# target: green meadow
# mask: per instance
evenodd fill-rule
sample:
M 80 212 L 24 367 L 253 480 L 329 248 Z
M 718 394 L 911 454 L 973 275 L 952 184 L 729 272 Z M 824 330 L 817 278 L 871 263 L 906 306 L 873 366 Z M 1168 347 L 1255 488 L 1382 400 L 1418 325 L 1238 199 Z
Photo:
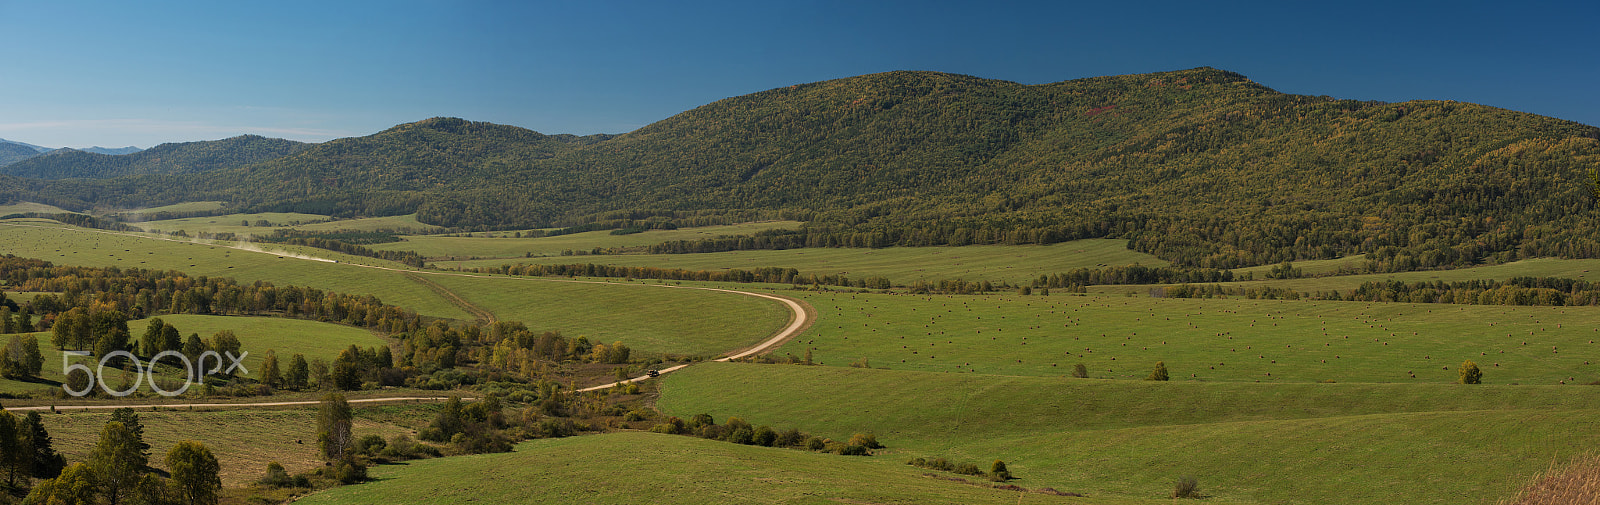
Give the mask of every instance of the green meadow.
M 549 279 L 426 274 L 374 269 L 357 264 L 400 265 L 309 248 L 284 248 L 324 258 L 338 258 L 339 264 L 229 248 L 223 245 L 161 240 L 155 238 L 12 220 L 29 226 L 0 226 L 0 242 L 15 247 L 10 253 L 69 265 L 133 267 L 182 271 L 191 275 L 224 276 L 243 282 L 263 280 L 282 285 L 300 285 L 353 294 L 371 293 L 388 303 L 416 310 L 419 314 L 465 320 L 475 319 L 474 311 L 486 311 L 496 319 L 523 321 L 536 331 L 557 330 L 574 337 L 582 335 L 607 342 L 622 341 L 640 352 L 694 355 L 713 355 L 761 340 L 786 324 L 790 314 L 778 303 L 735 294 L 624 283 L 578 283 Z
M 586 336 L 589 340 L 608 343 L 619 340 L 633 349 L 650 353 L 711 356 L 759 342 L 788 324 L 791 314 L 781 303 L 749 296 L 696 289 L 678 288 L 654 282 L 613 280 L 606 282 L 534 278 L 493 277 L 429 276 L 428 280 L 443 286 L 503 319 L 521 321 L 536 330 L 558 330 L 568 337 Z
M 516 238 L 517 231 L 505 231 L 469 234 L 464 236 L 428 235 L 407 236 L 400 242 L 372 245 L 373 250 L 388 250 L 413 251 L 429 258 L 514 258 L 519 260 L 528 256 L 560 256 L 563 251 L 578 250 L 588 251 L 595 248 L 632 247 L 646 246 L 670 241 L 707 239 L 725 235 L 746 235 L 769 229 L 795 229 L 802 223 L 791 221 L 765 221 L 727 225 L 682 228 L 671 230 L 648 230 L 634 234 L 614 235 L 609 231 L 596 231 L 536 238 Z M 456 262 L 442 262 L 441 266 L 453 267 L 461 265 Z
M 1125 240 L 1088 239 L 1049 245 L 930 247 L 914 248 L 900 247 L 877 249 L 847 248 L 812 248 L 781 250 L 763 250 L 689 254 L 570 256 L 504 260 L 488 260 L 439 262 L 441 266 L 481 267 L 517 263 L 565 264 L 584 263 L 704 270 L 751 269 L 762 267 L 795 268 L 804 274 L 841 275 L 857 278 L 881 276 L 901 285 L 916 281 L 958 279 L 1026 284 L 1039 276 L 1077 269 L 1113 265 L 1166 266 L 1168 262 L 1147 254 L 1127 250 Z
M 70 213 L 72 212 L 61 208 L 46 204 L 30 202 L 17 202 L 13 203 L 0 205 L 0 215 L 6 215 L 16 213 Z
M 417 221 L 414 214 L 372 218 L 331 220 L 327 216 L 297 213 L 256 213 L 252 214 L 238 214 L 141 222 L 134 225 L 146 230 L 158 230 L 166 234 L 181 230 L 192 237 L 200 232 L 213 233 L 232 233 L 238 236 L 254 234 L 259 235 L 269 234 L 279 228 L 307 231 L 327 231 L 344 230 L 367 231 L 387 230 L 425 232 L 439 228 Z M 268 221 L 268 226 L 256 226 L 258 221 Z
M 332 361 L 340 351 L 353 344 L 363 348 L 389 345 L 386 340 L 364 329 L 330 323 L 298 319 L 177 314 L 159 316 L 163 321 L 174 326 L 184 337 L 194 333 L 208 340 L 216 333 L 225 330 L 233 331 L 240 341 L 242 351 L 248 352 L 243 361 L 249 377 L 257 377 L 267 350 L 275 350 L 283 367 L 293 353 L 304 354 L 308 360 L 319 358 Z M 39 341 L 40 350 L 46 361 L 40 378 L 58 382 L 63 380 L 60 352 L 51 344 L 51 332 L 32 333 Z M 0 392 L 18 392 L 58 386 L 0 379 Z M 143 335 L 149 319 L 129 321 L 129 329 L 135 343 Z M 94 364 L 85 358 L 75 361 Z M 10 335 L 4 335 L 4 341 L 9 342 Z M 232 363 L 224 358 L 224 367 Z M 170 366 L 174 361 L 162 360 Z M 141 386 L 141 390 L 148 391 L 147 386 Z
M 268 462 L 278 461 L 291 473 L 315 470 L 323 465 L 318 449 L 315 430 L 317 410 L 315 406 L 272 409 L 191 409 L 181 408 L 139 409 L 137 413 L 145 430 L 144 440 L 151 445 L 151 466 L 165 470 L 165 453 L 180 440 L 195 440 L 204 443 L 222 462 L 220 476 L 225 486 L 244 486 L 263 476 Z M 64 410 L 43 413 L 43 420 L 53 439 L 53 446 L 71 461 L 86 461 L 111 413 L 106 410 Z M 402 434 L 414 437 L 414 431 L 427 425 L 437 409 L 434 404 L 374 405 L 352 404 L 353 431 L 359 435 L 378 434 L 387 438 Z
M 986 485 L 965 484 L 926 476 L 929 471 L 909 466 L 895 456 L 854 457 L 739 445 L 684 436 L 636 432 L 529 441 L 518 445 L 515 452 L 418 461 L 373 468 L 374 482 L 325 490 L 297 501 L 304 504 L 465 503 L 693 504 L 697 505 L 730 504 L 1052 504 L 1120 505 L 1166 503 L 1166 500 L 1144 500 L 1094 496 L 1075 498 L 994 489 Z
M 1458 366 L 1470 358 L 1481 367 L 1486 383 L 1552 384 L 1600 381 L 1600 307 L 1534 307 L 1228 299 L 1172 299 L 1094 296 L 941 296 L 792 292 L 818 310 L 818 320 L 810 329 L 775 352 L 802 357 L 809 348 L 816 362 L 843 367 L 863 359 L 874 368 L 1010 375 L 1067 376 L 1081 362 L 1093 378 L 1144 379 L 1158 361 L 1164 362 L 1174 380 L 1274 382 L 1456 382 Z
M 1600 397 L 1588 386 L 1518 386 L 1434 384 L 1285 384 L 1166 382 L 1009 376 L 807 366 L 710 363 L 692 367 L 664 378 L 658 409 L 680 418 L 707 412 L 720 421 L 734 415 L 756 425 L 791 426 L 839 440 L 858 432 L 873 432 L 889 448 L 875 458 L 947 457 L 957 461 L 1005 461 L 1021 486 L 1046 487 L 1103 497 L 1162 498 L 1179 476 L 1195 476 L 1210 500 L 1247 503 L 1493 503 L 1551 464 L 1592 448 L 1600 439 Z

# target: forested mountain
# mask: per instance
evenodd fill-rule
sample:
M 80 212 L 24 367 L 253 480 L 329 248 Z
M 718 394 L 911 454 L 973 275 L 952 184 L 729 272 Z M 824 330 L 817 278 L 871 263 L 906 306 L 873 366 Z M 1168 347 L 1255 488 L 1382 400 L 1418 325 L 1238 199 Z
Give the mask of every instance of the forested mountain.
M 40 155 L 42 152 L 29 145 L 0 140 L 0 167 Z
M 1278 93 L 1233 72 L 1201 69 L 1028 85 L 932 72 L 892 72 L 786 87 L 718 101 L 614 138 L 549 136 L 513 127 L 440 118 L 404 125 L 371 136 L 327 142 L 292 155 L 219 172 L 95 181 L 0 180 L 0 194 L 64 206 L 161 204 L 187 200 L 225 200 L 237 208 L 373 215 L 416 211 L 425 223 L 468 228 L 574 225 L 601 219 L 783 214 L 811 221 L 799 234 L 760 242 L 785 246 L 865 246 L 1052 242 L 1089 237 L 1129 238 L 1132 247 L 1182 264 L 1223 267 L 1362 253 L 1400 269 L 1499 260 L 1528 255 L 1600 257 L 1596 204 L 1587 182 L 1600 162 L 1600 129 L 1571 122 L 1466 103 L 1435 101 L 1378 103 Z
M 96 154 L 115 155 L 123 155 L 136 153 L 144 150 L 134 146 L 130 146 L 119 148 L 109 148 L 94 146 L 95 147 L 84 148 L 79 150 Z
M 60 149 L 0 168 L 0 174 L 39 179 L 96 178 L 111 178 L 135 175 L 180 174 L 241 167 L 249 164 L 290 155 L 304 150 L 309 145 L 293 141 L 250 135 L 245 135 L 221 140 L 162 144 L 147 150 L 118 155 L 104 154 L 71 149 Z

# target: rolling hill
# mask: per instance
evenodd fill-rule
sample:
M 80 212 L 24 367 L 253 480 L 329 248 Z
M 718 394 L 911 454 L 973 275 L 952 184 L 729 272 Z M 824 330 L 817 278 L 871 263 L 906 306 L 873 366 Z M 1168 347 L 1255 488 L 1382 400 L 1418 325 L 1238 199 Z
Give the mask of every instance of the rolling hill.
M 286 140 L 246 135 L 222 140 L 163 144 L 150 149 L 131 153 L 120 153 L 128 148 L 106 150 L 120 154 L 105 154 L 86 150 L 60 149 L 0 167 L 0 173 L 13 176 L 40 179 L 92 178 L 99 179 L 139 175 L 182 174 L 233 168 L 264 160 L 285 156 L 305 149 L 307 144 Z
M 412 213 L 425 223 L 469 229 L 559 226 L 606 220 L 760 215 L 807 220 L 808 226 L 767 247 L 1050 243 L 1083 238 L 1128 238 L 1130 247 L 1182 265 L 1232 267 L 1360 253 L 1398 270 L 1513 260 L 1525 256 L 1600 257 L 1590 176 L 1600 162 L 1600 128 L 1480 105 L 1447 101 L 1369 102 L 1280 93 L 1235 73 L 1205 67 L 1182 71 L 1093 78 L 1034 85 L 931 72 L 891 72 L 792 86 L 721 100 L 616 137 L 549 136 L 514 127 L 438 118 L 398 126 L 371 136 L 332 141 L 286 156 L 195 175 L 149 175 L 111 181 L 0 180 L 0 199 L 28 199 L 70 208 L 152 205 L 195 200 L 227 200 L 235 209 L 368 216 Z

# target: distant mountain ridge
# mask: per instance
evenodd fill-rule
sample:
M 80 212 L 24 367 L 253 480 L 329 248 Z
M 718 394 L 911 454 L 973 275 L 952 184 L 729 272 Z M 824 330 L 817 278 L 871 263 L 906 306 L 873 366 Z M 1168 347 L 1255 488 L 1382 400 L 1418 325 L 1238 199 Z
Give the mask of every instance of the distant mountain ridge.
M 891 72 L 791 86 L 720 100 L 622 135 L 581 137 L 542 134 L 514 127 L 442 117 L 401 125 L 370 136 L 335 140 L 285 155 L 194 173 L 171 172 L 106 181 L 0 180 L 0 198 L 27 196 L 63 207 L 159 205 L 181 201 L 223 200 L 236 209 L 374 216 L 415 212 L 424 223 L 468 229 L 557 226 L 618 219 L 706 220 L 782 214 L 811 222 L 788 246 L 901 246 L 988 243 L 1049 243 L 1088 237 L 1126 238 L 1133 248 L 1182 264 L 1221 267 L 1365 253 L 1403 268 L 1501 260 L 1527 254 L 1600 257 L 1595 201 L 1585 181 L 1600 161 L 1600 128 L 1469 103 L 1441 101 L 1369 102 L 1279 93 L 1235 73 L 1205 67 L 1182 71 L 1104 77 L 1031 85 L 934 72 Z
M 0 167 L 0 174 L 36 179 L 111 178 L 139 175 L 164 175 L 203 172 L 237 167 L 261 161 L 290 155 L 304 150 L 307 144 L 281 139 L 275 139 L 252 135 L 245 135 L 221 140 L 162 144 L 147 150 L 139 150 L 133 147 L 113 149 L 97 148 L 100 152 L 88 150 L 58 149 Z M 125 154 L 114 154 L 130 149 L 134 150 Z
M 136 153 L 144 150 L 135 146 L 130 146 L 118 148 L 108 148 L 96 146 L 77 150 L 98 154 L 113 155 L 123 155 Z

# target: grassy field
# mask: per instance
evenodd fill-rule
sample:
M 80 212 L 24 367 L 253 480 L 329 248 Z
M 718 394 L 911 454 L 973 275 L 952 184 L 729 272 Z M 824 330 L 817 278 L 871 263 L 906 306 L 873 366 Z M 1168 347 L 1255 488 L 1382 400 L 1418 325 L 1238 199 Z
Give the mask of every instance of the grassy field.
M 373 293 L 386 303 L 407 307 L 421 314 L 450 318 L 470 318 L 466 312 L 400 273 L 374 270 L 351 265 L 312 261 L 196 243 L 171 241 L 21 220 L 4 221 L 31 226 L 0 226 L 0 242 L 8 245 L 8 253 L 68 265 L 176 270 L 195 276 L 223 276 L 246 282 L 261 280 L 281 285 L 299 285 L 347 293 Z M 282 247 L 286 250 L 305 251 L 322 258 L 337 258 L 348 263 L 357 261 L 354 257 L 304 248 Z
M 187 202 L 157 207 L 119 211 L 123 214 L 148 214 L 162 212 L 205 212 L 217 210 L 223 208 L 224 203 L 219 201 L 207 201 L 203 202 Z
M 771 229 L 795 229 L 802 223 L 791 221 L 769 221 L 730 225 L 684 228 L 672 230 L 651 230 L 627 235 L 613 235 L 607 230 L 537 238 L 513 238 L 515 231 L 506 231 L 472 234 L 468 236 L 408 236 L 402 242 L 373 245 L 373 249 L 414 251 L 429 258 L 523 258 L 528 255 L 537 256 L 558 256 L 565 250 L 590 250 L 594 248 L 629 247 L 643 246 L 678 240 L 697 240 L 726 235 L 745 235 Z M 448 266 L 457 266 L 452 262 Z
M 748 296 L 700 290 L 668 288 L 653 282 L 616 280 L 608 283 L 571 283 L 545 279 L 430 276 L 431 280 L 468 299 L 502 319 L 523 321 L 531 328 L 562 331 L 568 337 L 586 336 L 592 341 L 605 342 L 622 341 L 631 348 L 644 352 L 710 356 L 755 343 L 769 336 L 787 324 L 791 315 L 781 304 Z
M 260 235 L 270 234 L 279 227 L 308 231 L 324 231 L 347 230 L 368 231 L 385 230 L 427 232 L 440 228 L 417 221 L 414 214 L 410 215 L 356 219 L 334 220 L 322 215 L 294 213 L 256 213 L 175 219 L 143 222 L 135 225 L 146 230 L 159 230 L 166 233 L 181 230 L 192 236 L 201 232 L 214 233 L 232 233 L 240 236 L 253 234 Z M 270 223 L 270 227 L 254 226 L 261 219 Z M 251 226 L 243 226 L 248 221 Z
M 1084 363 L 1092 377 L 1142 379 L 1162 360 L 1175 380 L 1289 382 L 1455 382 L 1461 362 L 1471 359 L 1480 365 L 1487 383 L 1555 384 L 1600 380 L 1600 307 L 1526 307 L 1224 299 L 1171 299 L 1088 296 L 927 296 L 792 292 L 818 310 L 817 324 L 775 352 L 802 356 L 809 347 L 818 363 L 841 367 L 865 357 L 872 366 L 898 369 L 1011 375 L 1066 376 L 1076 363 Z
M 719 420 L 736 415 L 756 425 L 791 426 L 838 439 L 860 432 L 875 432 L 894 458 L 941 456 L 968 461 L 1004 460 L 1021 485 L 1071 490 L 1092 496 L 1163 497 L 1179 476 L 1193 475 L 1214 500 L 1253 503 L 1494 503 L 1553 461 L 1568 458 L 1600 442 L 1600 397 L 1588 386 L 1467 386 L 1443 384 L 1277 384 L 1126 381 L 940 373 L 894 370 L 714 363 L 689 368 L 664 378 L 658 407 L 667 414 L 683 417 L 708 412 Z
M 704 504 L 1093 504 L 1126 504 L 1163 503 L 1167 501 L 1061 497 L 999 490 L 922 476 L 927 471 L 905 465 L 894 456 L 851 457 L 740 445 L 681 436 L 634 432 L 524 442 L 511 453 L 418 461 L 373 469 L 377 482 L 332 489 L 306 497 L 297 504 L 462 503 Z
M 31 212 L 42 213 L 73 213 L 64 209 L 46 204 L 30 202 L 17 202 L 9 204 L 0 205 L 0 215 L 6 215 L 16 213 L 27 213 Z
M 331 361 L 344 349 L 353 344 L 364 348 L 388 345 L 385 340 L 364 329 L 314 321 L 282 318 L 191 315 L 160 315 L 164 322 L 171 324 L 185 337 L 196 332 L 205 340 L 221 330 L 232 330 L 241 342 L 241 350 L 249 352 L 242 363 L 251 372 L 245 376 L 257 378 L 267 350 L 274 350 L 279 357 L 281 365 L 286 367 L 290 356 L 295 353 L 303 354 L 309 359 L 320 358 Z M 46 358 L 42 378 L 53 381 L 62 381 L 60 355 L 52 344 L 50 332 L 33 333 L 40 342 L 41 354 Z M 57 386 L 0 379 L 0 391 L 15 392 Z M 142 336 L 148 323 L 146 319 L 128 322 L 135 343 Z M 0 336 L 8 343 L 10 335 Z M 148 386 L 141 386 L 141 390 L 148 391 Z M 115 381 L 107 380 L 115 387 Z M 224 366 L 232 363 L 225 361 Z
M 151 466 L 165 470 L 165 453 L 180 440 L 195 440 L 203 443 L 222 461 L 221 476 L 224 486 L 240 486 L 260 478 L 269 462 L 278 461 L 292 474 L 321 467 L 316 440 L 316 407 L 274 409 L 182 410 L 175 409 L 139 410 L 138 414 L 145 429 L 145 441 L 151 445 Z M 66 411 L 42 414 L 56 448 L 71 462 L 86 460 L 110 415 L 108 411 Z M 355 435 L 378 434 L 387 438 L 399 434 L 415 437 L 415 430 L 427 425 L 435 414 L 435 404 L 419 404 L 367 406 L 356 404 L 352 407 Z
M 779 250 L 737 251 L 695 254 L 582 256 L 452 262 L 441 262 L 441 266 L 497 266 L 508 263 L 538 263 L 553 264 L 584 263 L 671 268 L 695 270 L 751 269 L 761 267 L 795 268 L 804 274 L 846 275 L 855 278 L 882 276 L 902 285 L 919 280 L 967 279 L 1028 283 L 1040 276 L 1076 269 L 1110 265 L 1165 266 L 1168 262 L 1147 254 L 1127 250 L 1125 240 L 1089 239 L 1044 246 L 1033 245 L 1011 246 L 987 245 L 952 247 L 862 249 L 858 248 L 814 248 Z
M 300 285 L 348 293 L 373 293 L 386 302 L 415 310 L 424 315 L 471 320 L 474 316 L 428 284 L 435 284 L 501 320 L 520 320 L 537 330 L 560 330 L 570 336 L 584 335 L 607 342 L 621 340 L 640 352 L 711 355 L 759 341 L 787 323 L 788 313 L 777 303 L 727 293 L 621 285 L 583 284 L 541 279 L 414 274 L 359 267 L 353 263 L 381 264 L 386 262 L 323 251 L 290 248 L 325 258 L 338 258 L 340 263 L 305 260 L 211 245 L 169 241 L 66 227 L 34 227 L 0 226 L 0 242 L 16 246 L 11 253 L 71 265 L 132 267 L 180 270 L 192 275 L 225 276 L 244 282 L 264 280 L 283 285 Z

